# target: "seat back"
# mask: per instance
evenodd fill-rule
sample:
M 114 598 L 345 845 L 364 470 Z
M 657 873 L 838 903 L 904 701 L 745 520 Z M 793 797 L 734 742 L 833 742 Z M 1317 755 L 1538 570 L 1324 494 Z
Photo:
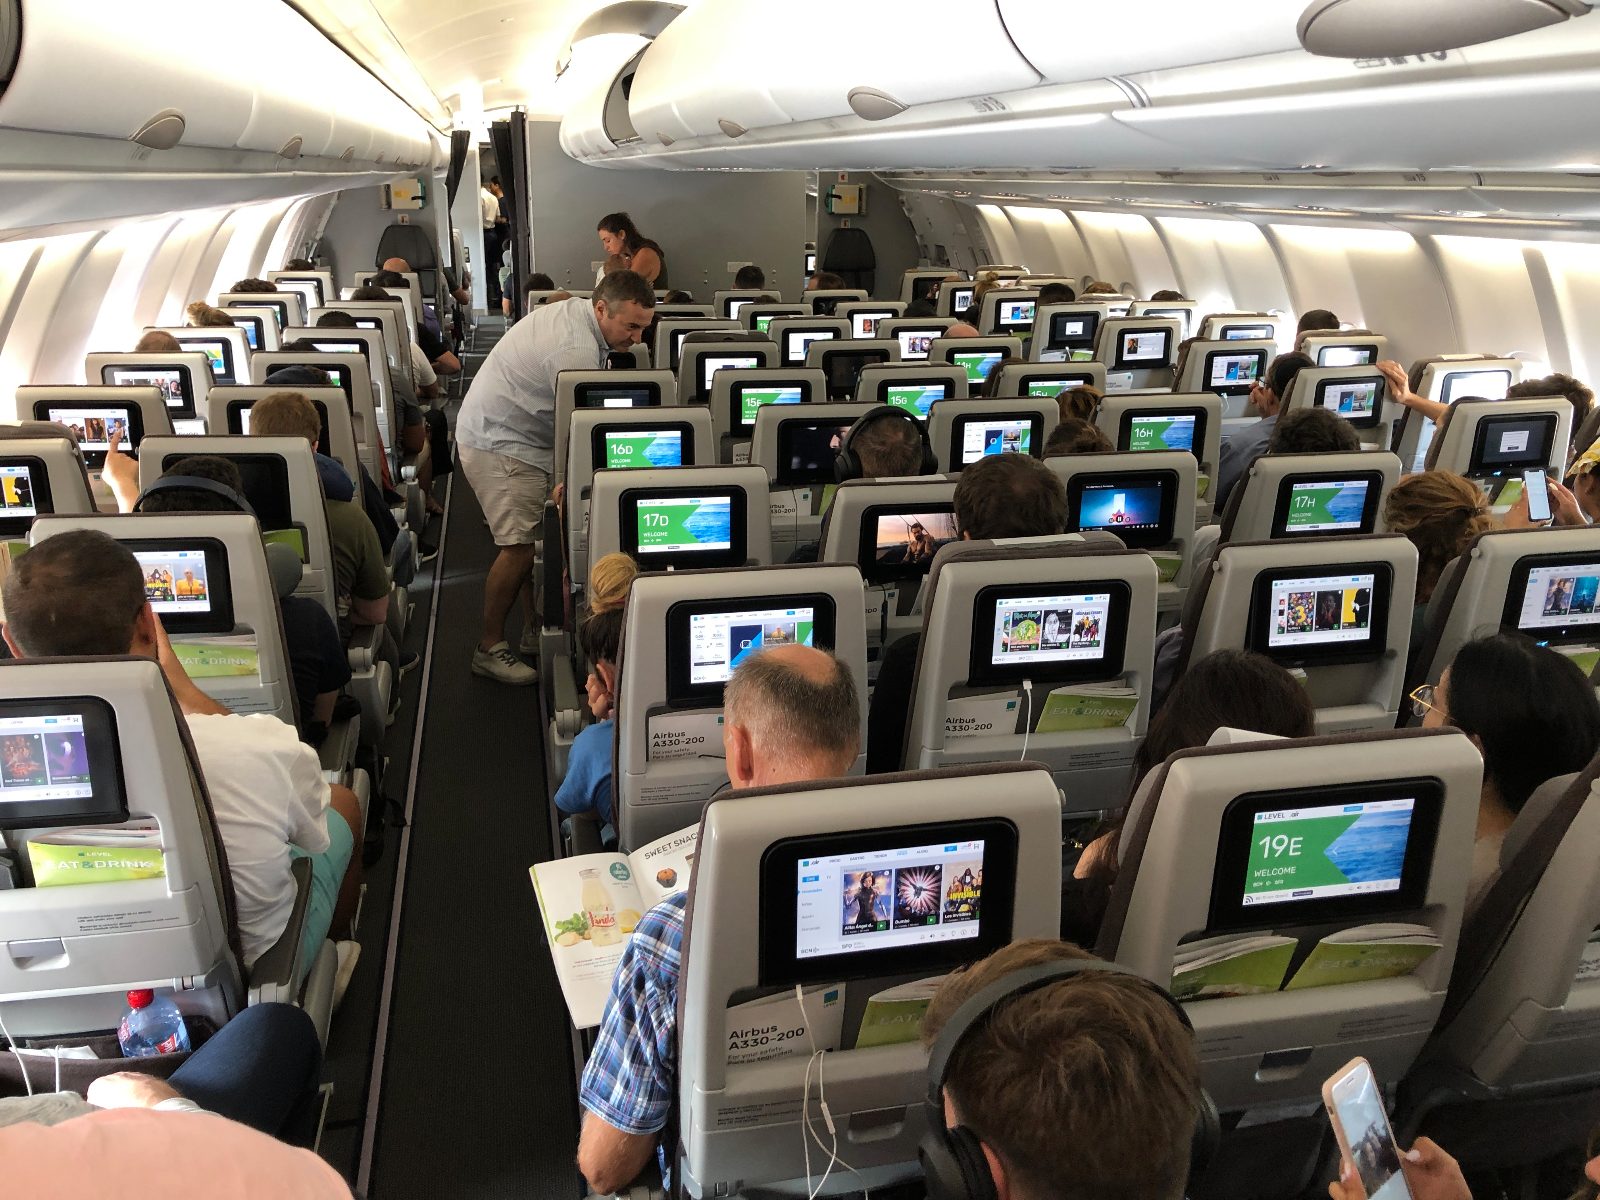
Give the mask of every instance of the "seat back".
M 1417 564 L 1415 547 L 1401 535 L 1377 534 L 1222 544 L 1213 559 L 1193 623 L 1185 615 L 1186 647 L 1183 666 L 1220 649 L 1252 649 L 1304 674 L 1303 683 L 1316 709 L 1317 729 L 1323 733 L 1394 728 L 1405 700 L 1405 680 Z
M 1251 340 L 1196 340 L 1187 347 L 1173 387 L 1174 392 L 1190 393 L 1209 392 L 1223 399 L 1223 416 L 1236 417 L 1244 416 L 1252 386 L 1265 378 L 1268 365 L 1277 352 L 1276 343 L 1270 339 Z
M 145 332 L 165 332 L 178 341 L 184 353 L 202 353 L 206 355 L 210 369 L 210 385 L 246 382 L 250 377 L 250 359 L 252 355 L 245 330 L 239 327 L 147 326 Z M 274 331 L 282 327 L 275 325 L 276 313 L 275 309 L 271 317 Z
M 1062 480 L 1068 495 L 1068 531 L 1101 530 L 1114 533 L 1129 547 L 1144 549 L 1154 558 L 1161 581 L 1158 593 L 1158 609 L 1164 625 L 1175 619 L 1193 572 L 1198 464 L 1194 456 L 1182 450 L 1054 456 L 1044 461 Z
M 1211 507 L 1206 498 L 1220 455 L 1223 400 L 1213 392 L 1132 395 L 1112 393 L 1103 398 L 1093 421 L 1119 451 L 1147 453 L 1172 449 L 1187 450 L 1196 457 L 1203 485 L 1196 479 L 1201 513 L 1209 513 Z
M 836 307 L 834 315 L 849 321 L 851 325 L 851 337 L 859 339 L 869 339 L 881 337 L 877 330 L 882 321 L 902 318 L 906 305 L 898 301 L 852 301 L 839 303 Z
M 562 482 L 567 465 L 570 425 L 573 413 L 593 407 L 618 411 L 638 407 L 655 407 L 672 403 L 676 396 L 676 381 L 671 372 L 664 370 L 565 370 L 557 373 L 556 388 L 554 465 L 555 477 L 553 484 Z
M 713 376 L 709 400 L 710 415 L 716 434 L 716 460 L 735 464 L 749 462 L 750 440 L 760 408 L 769 405 L 805 405 L 826 402 L 826 378 L 821 371 L 804 368 L 772 367 L 717 371 Z
M 663 317 L 656 323 L 652 356 L 652 364 L 655 369 L 676 372 L 681 358 L 681 339 L 690 333 L 701 331 L 720 331 L 736 333 L 742 328 L 739 322 L 730 320 L 707 317 Z
M 169 464 L 189 455 L 218 455 L 236 463 L 244 477 L 245 489 L 265 541 L 285 544 L 296 550 L 305 566 L 296 594 L 315 599 L 336 621 L 338 617 L 333 555 L 323 494 L 310 444 L 301 437 L 248 437 L 209 435 L 203 437 L 150 439 L 139 459 L 140 489 L 148 489 L 159 480 Z
M 595 472 L 602 470 L 650 469 L 655 470 L 717 464 L 717 443 L 709 410 L 701 406 L 674 406 L 637 409 L 581 409 L 572 411 L 567 444 L 568 460 L 563 475 L 567 485 L 564 506 L 568 555 L 572 581 L 587 581 L 590 503 Z
M 820 370 L 827 380 L 827 395 L 832 402 L 843 403 L 855 400 L 860 376 L 865 367 L 898 361 L 899 342 L 892 339 L 842 339 L 814 343 L 808 348 L 805 366 Z
M 331 272 L 316 270 L 268 271 L 265 277 L 270 281 L 278 284 L 281 290 L 300 290 L 287 288 L 286 284 L 303 283 L 311 285 L 313 290 L 308 293 L 302 293 L 308 314 L 312 308 L 325 307 L 338 298 L 338 290 Z
M 1180 321 L 1180 338 L 1188 338 L 1192 334 L 1199 312 L 1199 305 L 1192 301 L 1145 301 L 1135 300 L 1129 306 L 1128 313 L 1129 317 L 1169 317 Z
M 1321 407 L 1337 413 L 1354 427 L 1364 447 L 1375 449 L 1390 449 L 1395 424 L 1407 410 L 1390 396 L 1386 378 L 1372 366 L 1305 368 L 1295 376 L 1281 410 L 1284 414 L 1302 408 Z
M 877 262 L 872 240 L 866 230 L 858 226 L 840 226 L 830 232 L 821 252 L 820 263 L 821 270 L 837 274 L 850 286 L 864 289 L 869 292 L 874 287 Z
M 109 436 L 120 424 L 124 432 L 122 450 L 135 454 L 145 437 L 171 435 L 173 430 L 164 392 L 158 387 L 126 385 L 23 385 L 16 390 L 16 405 L 18 418 L 54 422 L 74 430 L 78 449 L 91 469 L 99 469 L 109 446 Z
M 61 428 L 52 424 L 31 422 L 20 426 L 0 426 L 0 515 L 0 540 L 25 541 L 35 517 L 49 513 L 77 514 L 97 511 L 88 475 L 74 438 Z
M 355 427 L 350 405 L 342 389 L 336 387 L 282 386 L 252 385 L 248 386 L 224 386 L 212 389 L 208 399 L 207 417 L 209 430 L 220 435 L 245 435 L 249 433 L 249 413 L 257 401 L 279 392 L 292 391 L 311 400 L 322 420 L 326 435 L 319 440 L 318 451 L 342 463 L 355 485 L 359 497 L 361 459 L 355 436 Z
M 700 566 L 733 567 L 770 564 L 772 557 L 767 478 L 765 471 L 757 467 L 709 465 L 671 469 L 597 470 L 592 480 L 588 545 L 591 562 L 618 550 L 632 554 L 645 570 Z
M 781 365 L 800 367 L 807 365 L 809 347 L 816 342 L 849 339 L 851 330 L 848 320 L 827 316 L 809 315 L 801 317 L 775 319 L 768 326 L 767 337 L 776 344 L 779 350 Z
M 904 304 L 908 305 L 916 298 L 918 282 L 923 280 L 948 281 L 954 282 L 962 278 L 962 273 L 954 268 L 935 267 L 931 268 L 914 268 L 903 270 L 898 298 Z
M 952 318 L 929 317 L 913 318 L 900 317 L 885 319 L 878 322 L 874 332 L 876 337 L 896 340 L 900 343 L 901 361 L 925 360 L 931 343 L 957 322 Z
M 867 641 L 869 656 L 875 660 L 880 649 L 921 627 L 921 591 L 939 547 L 957 540 L 953 511 L 955 480 L 937 475 L 912 479 L 853 480 L 838 486 L 822 526 L 819 561 L 857 564 L 866 585 Z
M 275 291 L 270 293 L 254 292 L 221 292 L 215 298 L 214 305 L 225 310 L 235 306 L 247 306 L 255 308 L 270 307 L 280 312 L 280 326 L 301 324 L 306 313 L 303 295 L 297 291 Z
M 734 666 L 765 645 L 800 643 L 829 649 L 850 669 L 861 697 L 860 751 L 850 773 L 859 774 L 865 765 L 866 658 L 861 577 L 851 565 L 814 565 L 644 574 L 635 579 L 625 615 L 616 710 L 616 822 L 621 846 L 634 850 L 697 820 L 707 800 L 728 780 L 721 744 L 722 687 Z
M 750 333 L 722 340 L 715 338 L 701 341 L 691 335 L 683 344 L 676 372 L 678 404 L 709 404 L 714 376 L 724 370 L 755 368 L 770 368 L 779 365 L 777 345 Z
M 31 546 L 69 529 L 95 529 L 129 545 L 139 559 L 149 596 L 191 678 L 213 699 L 235 713 L 266 713 L 296 726 L 296 696 L 275 587 L 269 572 L 259 526 L 248 514 L 210 512 L 202 514 L 177 513 L 49 515 L 36 520 L 30 534 Z
M 1135 747 L 1144 736 L 1149 716 L 1156 621 L 1157 574 L 1149 556 L 1123 547 L 1113 539 L 1069 535 L 1053 538 L 958 542 L 941 549 L 925 587 L 923 628 L 901 765 L 910 770 L 1025 758 L 1047 766 L 1064 790 L 1063 817 L 1082 817 L 1123 804 Z
M 1421 643 L 1414 652 L 1415 672 L 1409 683 L 1437 682 L 1464 643 L 1505 630 L 1517 630 L 1560 651 L 1580 655 L 1600 643 L 1600 617 L 1590 599 L 1600 587 L 1600 528 L 1590 526 L 1516 530 L 1496 530 L 1479 535 L 1461 556 L 1447 567 L 1429 602 Z
M 390 224 L 381 234 L 375 251 L 374 264 L 379 267 L 390 258 L 402 258 L 414 269 L 406 274 L 409 279 L 429 282 L 428 295 L 437 294 L 437 277 L 440 265 L 437 245 L 431 232 L 422 226 L 413 224 Z
M 712 302 L 713 313 L 717 318 L 742 321 L 742 314 L 745 306 L 755 302 L 763 296 L 771 297 L 774 302 L 781 302 L 781 297 L 775 289 L 729 289 L 719 290 L 713 293 Z
M 212 385 L 209 357 L 202 352 L 195 351 L 174 354 L 90 353 L 85 358 L 85 377 L 91 384 L 154 387 L 161 388 L 173 427 L 186 432 L 204 432 L 203 423 L 207 413 L 207 396 Z M 179 421 L 190 422 L 188 429 L 178 426 Z M 202 425 L 197 429 L 193 423 L 199 421 Z
M 404 291 L 409 297 L 411 312 L 420 316 L 422 312 L 423 294 L 419 273 L 415 271 L 400 273 L 405 281 L 404 288 L 388 288 L 392 292 Z M 369 285 L 375 276 L 381 273 L 380 271 L 360 271 L 355 274 L 354 283 L 357 288 Z
M 933 404 L 927 413 L 928 433 L 941 473 L 952 474 L 990 454 L 1017 452 L 1043 458 L 1044 444 L 1059 423 L 1059 406 L 1055 400 L 1047 397 L 1032 398 L 951 400 Z
M 739 321 L 746 330 L 768 335 L 770 324 L 779 318 L 801 318 L 809 315 L 809 306 L 789 303 L 753 303 L 744 304 L 739 311 Z
M 1320 454 L 1268 454 L 1255 459 L 1234 491 L 1221 521 L 1220 541 L 1262 541 L 1287 538 L 1383 532 L 1383 504 L 1401 474 L 1399 458 L 1385 450 Z
M 1523 363 L 1517 360 L 1480 352 L 1462 352 L 1428 357 L 1414 364 L 1410 372 L 1411 390 L 1427 399 L 1451 405 L 1463 398 L 1505 399 L 1510 387 L 1520 380 Z M 1398 417 L 1393 435 L 1395 450 L 1410 469 L 1419 469 L 1438 431 L 1434 423 L 1425 416 L 1406 408 Z
M 822 523 L 835 491 L 835 460 L 839 442 L 855 421 L 875 407 L 870 404 L 767 405 L 758 410 L 749 445 L 749 464 L 763 468 L 769 480 L 770 514 L 774 562 L 786 562 L 797 548 L 819 542 Z
M 809 289 L 803 292 L 799 298 L 801 302 L 809 304 L 812 314 L 824 317 L 833 317 L 837 306 L 842 303 L 870 300 L 870 295 L 866 289 L 856 288 L 844 289 Z
M 1196 1032 L 1203 1083 L 1224 1113 L 1318 1101 L 1322 1082 L 1356 1053 L 1368 1058 L 1381 1085 L 1398 1083 L 1424 1046 L 1442 1006 L 1456 951 L 1469 873 L 1482 765 L 1474 745 L 1456 730 L 1363 732 L 1293 741 L 1271 739 L 1179 751 L 1146 777 L 1129 808 L 1120 838 L 1119 867 L 1096 949 L 1100 955 L 1160 983 L 1174 979 L 1175 955 L 1200 938 L 1265 933 L 1275 940 L 1249 985 L 1208 996 L 1174 980 Z M 1423 925 L 1440 946 L 1406 974 L 1373 978 L 1370 971 L 1338 968 L 1339 942 L 1322 944 L 1324 969 L 1301 976 L 1303 959 L 1323 938 L 1378 921 Z
M 23 818 L 11 804 L 0 822 L 0 836 L 26 869 L 29 838 L 90 822 L 136 821 L 157 826 L 162 874 L 152 878 L 0 890 L 0 1012 L 11 1038 L 73 1035 L 116 1028 L 130 988 L 172 989 L 182 1008 L 221 1023 L 244 1003 L 231 885 L 226 860 L 187 731 L 157 662 L 141 658 L 8 661 L 0 664 L 8 739 L 8 778 L 41 778 L 59 762 L 66 776 L 78 781 L 59 789 L 35 786 L 32 792 L 69 791 L 80 797 L 42 800 L 37 811 Z
M 709 304 L 666 304 L 658 302 L 653 311 L 661 320 L 683 318 L 700 318 L 711 319 L 713 315 L 713 307 Z M 530 292 L 530 306 L 540 298 L 557 295 L 552 291 Z
M 409 346 L 417 320 L 417 312 L 412 308 L 410 295 L 403 291 L 389 292 L 389 300 L 357 300 L 349 298 L 353 289 L 341 289 L 341 298 L 326 307 L 347 312 L 358 319 L 378 319 L 391 365 L 409 364 Z M 307 323 L 314 324 L 320 313 L 309 315 Z
M 268 378 L 275 370 L 290 366 L 307 366 L 330 372 L 337 386 L 346 393 L 358 452 L 362 463 L 375 479 L 381 478 L 380 461 L 383 447 L 393 452 L 395 445 L 390 412 L 380 411 L 366 355 L 358 353 L 304 353 L 282 351 L 258 354 L 252 361 L 253 384 L 268 387 Z
M 1275 314 L 1263 312 L 1208 313 L 1193 332 L 1199 337 L 1207 340 L 1262 339 L 1277 341 L 1278 330 L 1283 324 L 1282 318 Z
M 796 889 L 795 842 L 832 848 L 822 872 L 830 925 L 837 918 L 845 871 L 885 861 L 869 852 L 848 863 L 837 860 L 857 847 L 881 852 L 890 830 L 905 849 L 933 850 L 917 864 L 922 881 L 938 867 L 942 905 L 960 911 L 948 888 L 976 863 L 972 840 L 945 840 L 944 832 L 983 831 L 985 874 L 980 925 L 1003 910 L 1013 914 L 1004 935 L 980 929 L 981 943 L 964 937 L 941 943 L 927 954 L 938 970 L 983 956 L 991 946 L 1015 939 L 1057 936 L 1059 873 L 1056 792 L 1047 774 L 1032 765 L 1012 765 L 934 773 L 884 776 L 764 789 L 717 799 L 707 809 L 689 894 L 682 971 L 678 1103 L 683 1183 L 688 1194 L 703 1197 L 786 1183 L 796 1188 L 810 1176 L 802 1149 L 802 1104 L 810 1058 L 803 1052 L 730 1064 L 728 1031 L 759 1018 L 729 1012 L 730 1006 L 760 995 L 794 995 L 788 973 L 771 961 L 780 954 L 794 962 L 796 933 L 790 916 L 783 949 L 778 949 L 775 888 Z M 839 975 L 808 995 L 804 1011 L 820 1029 L 839 1021 L 840 1038 L 824 1063 L 835 1092 L 829 1111 L 859 1185 L 870 1188 L 919 1179 L 918 1143 L 940 1113 L 927 1113 L 927 1054 L 915 1038 L 882 1045 L 882 1032 L 860 1033 L 869 996 L 908 977 L 903 969 L 869 952 L 835 957 Z M 1016 846 L 1016 867 L 1003 882 L 989 858 Z M 734 1118 L 740 1111 L 769 1113 L 758 1123 Z M 827 993 L 837 981 L 847 981 L 842 1000 Z M 818 1031 L 818 1046 L 833 1041 Z
M 1000 366 L 1001 378 L 997 386 L 996 396 L 1057 396 L 1063 391 L 1082 386 L 1090 386 L 1104 393 L 1106 372 L 1103 364 L 1091 362 L 1051 363 L 1034 362 L 1027 364 L 1008 364 Z
M 1523 470 L 1540 469 L 1561 476 L 1566 467 L 1573 409 L 1563 397 L 1514 400 L 1462 399 L 1452 404 L 1425 455 L 1427 469 L 1439 469 L 1481 480 L 1521 477 Z
M 1003 360 L 1022 358 L 1022 344 L 1018 337 L 991 336 L 976 338 L 938 338 L 929 344 L 928 363 L 933 364 L 951 364 L 961 366 L 966 373 L 970 390 L 975 392 L 981 389 L 991 371 L 997 369 Z
M 894 405 L 925 419 L 934 405 L 948 399 L 965 399 L 971 394 L 966 372 L 961 366 L 920 361 L 891 361 L 887 362 L 870 362 L 863 366 L 857 379 L 853 400 L 859 403 Z
M 1082 300 L 1070 303 L 1036 306 L 1029 351 L 1030 361 L 1037 362 L 1089 361 L 1093 359 L 1100 323 L 1111 316 L 1110 305 L 1099 301 Z
M 1038 287 L 1018 286 L 1009 288 L 993 288 L 986 292 L 981 303 L 977 327 L 983 335 L 1017 336 L 1022 339 L 1031 336 L 1039 292 Z
M 1173 367 L 1182 337 L 1180 321 L 1170 318 L 1142 317 L 1112 317 L 1101 321 L 1096 337 L 1095 360 L 1106 366 L 1108 391 L 1122 391 L 1143 388 L 1171 389 L 1174 382 Z

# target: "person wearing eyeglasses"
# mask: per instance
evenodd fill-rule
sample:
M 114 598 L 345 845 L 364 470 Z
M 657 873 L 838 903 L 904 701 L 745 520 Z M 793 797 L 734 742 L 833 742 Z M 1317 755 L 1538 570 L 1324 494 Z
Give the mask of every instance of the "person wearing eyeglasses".
M 1465 643 L 1435 685 L 1424 684 L 1410 693 L 1414 712 L 1426 727 L 1452 726 L 1467 734 L 1483 755 L 1484 767 L 1467 909 L 1471 909 L 1499 872 L 1502 841 L 1535 790 L 1549 779 L 1581 771 L 1600 749 L 1600 705 L 1592 685 L 1572 659 L 1520 635 L 1500 634 Z

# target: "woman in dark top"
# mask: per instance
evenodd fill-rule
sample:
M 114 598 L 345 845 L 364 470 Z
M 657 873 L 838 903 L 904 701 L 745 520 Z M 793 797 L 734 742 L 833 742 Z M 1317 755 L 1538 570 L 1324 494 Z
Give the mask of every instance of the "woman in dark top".
M 604 216 L 596 226 L 601 243 L 608 256 L 601 275 L 618 270 L 631 270 L 639 274 L 657 290 L 667 290 L 667 271 L 662 248 L 655 242 L 642 236 L 627 212 L 616 212 Z

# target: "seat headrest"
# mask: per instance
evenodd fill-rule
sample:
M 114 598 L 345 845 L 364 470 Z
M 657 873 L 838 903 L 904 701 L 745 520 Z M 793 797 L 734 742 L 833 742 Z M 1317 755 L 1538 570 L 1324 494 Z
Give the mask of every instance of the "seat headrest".
M 1509 864 L 1528 841 L 1532 834 L 1551 813 L 1563 795 L 1577 777 L 1577 772 L 1551 778 L 1535 789 L 1507 831 L 1502 842 L 1499 862 L 1502 869 Z
M 830 237 L 822 257 L 821 269 L 833 272 L 860 271 L 873 270 L 876 266 L 876 255 L 871 239 L 865 230 L 855 227 L 835 229 Z
M 289 546 L 277 543 L 268 543 L 264 547 L 268 570 L 276 596 L 281 600 L 293 595 L 302 579 L 303 564 L 298 554 Z
M 390 258 L 396 257 L 405 259 L 415 273 L 437 270 L 438 259 L 432 238 L 422 226 L 408 224 L 404 225 L 396 224 L 387 227 L 382 233 L 376 250 L 374 266 L 379 267 Z

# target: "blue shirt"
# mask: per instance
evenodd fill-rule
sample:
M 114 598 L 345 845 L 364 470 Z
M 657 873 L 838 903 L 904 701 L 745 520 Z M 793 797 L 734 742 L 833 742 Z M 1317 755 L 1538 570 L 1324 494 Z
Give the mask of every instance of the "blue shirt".
M 584 1070 L 580 1088 L 580 1106 L 620 1131 L 639 1135 L 658 1134 L 668 1126 L 676 1096 L 676 1019 L 687 896 L 680 891 L 659 903 L 642 916 L 619 961 L 597 1039 Z M 657 1147 L 665 1180 L 670 1166 L 668 1148 Z
M 609 719 L 586 727 L 575 738 L 569 757 L 567 772 L 555 796 L 555 804 L 559 811 L 571 815 L 591 813 L 598 815 L 603 824 L 612 824 L 613 722 Z
M 1214 509 L 1219 519 L 1232 489 L 1246 473 L 1255 460 L 1265 453 L 1275 427 L 1277 418 L 1276 414 L 1239 429 L 1228 437 L 1221 446 L 1214 495 Z
M 316 451 L 313 456 L 325 499 L 348 502 L 355 498 L 355 484 L 340 461 Z

